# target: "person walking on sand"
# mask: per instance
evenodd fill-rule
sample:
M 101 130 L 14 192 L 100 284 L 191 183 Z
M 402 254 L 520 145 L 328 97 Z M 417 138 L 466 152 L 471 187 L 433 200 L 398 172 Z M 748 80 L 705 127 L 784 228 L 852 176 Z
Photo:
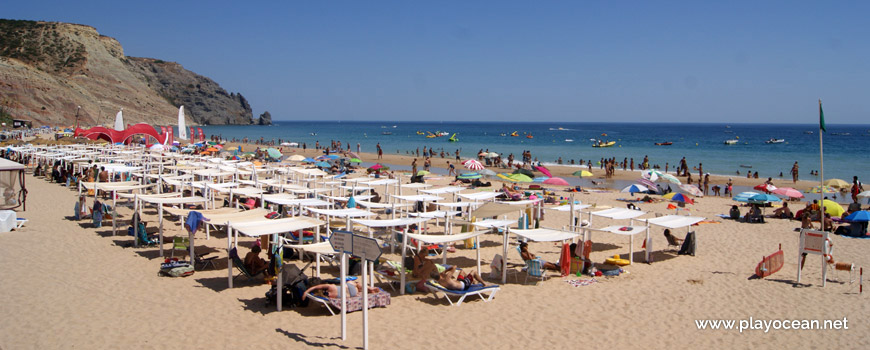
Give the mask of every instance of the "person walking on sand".
M 417 172 L 417 158 L 414 158 L 411 164 L 412 168 L 412 176 L 416 176 Z
M 709 184 L 710 179 L 709 178 L 709 173 L 705 175 L 703 179 L 703 192 L 705 196 L 708 194 Z
M 454 176 L 458 175 L 456 173 L 455 166 L 448 161 L 447 160 L 448 172 L 448 176 Z
M 799 168 L 798 163 L 796 160 L 791 170 L 791 174 L 793 178 L 793 183 L 796 183 L 798 180 L 798 170 Z

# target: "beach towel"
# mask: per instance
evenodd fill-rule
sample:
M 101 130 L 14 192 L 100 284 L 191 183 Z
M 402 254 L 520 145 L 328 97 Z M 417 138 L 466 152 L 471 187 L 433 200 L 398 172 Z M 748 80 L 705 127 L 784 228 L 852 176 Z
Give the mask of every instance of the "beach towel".
M 195 234 L 199 227 L 202 222 L 206 220 L 200 212 L 196 211 L 191 211 L 188 215 L 185 225 L 188 229 L 191 234 Z
M 571 254 L 570 249 L 570 244 L 563 244 L 562 250 L 560 258 L 560 268 L 562 277 L 569 275 L 570 271 Z

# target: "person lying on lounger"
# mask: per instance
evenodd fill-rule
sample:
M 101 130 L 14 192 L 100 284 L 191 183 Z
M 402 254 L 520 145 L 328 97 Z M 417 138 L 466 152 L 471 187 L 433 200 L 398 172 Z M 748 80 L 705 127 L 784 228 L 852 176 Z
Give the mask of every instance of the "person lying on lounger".
M 319 290 L 323 290 L 326 297 L 336 299 L 341 298 L 340 285 L 326 283 L 313 286 L 306 290 L 302 298 L 303 300 L 307 298 L 308 294 Z M 346 284 L 349 298 L 357 296 L 361 292 L 363 287 L 358 283 L 360 282 L 353 280 L 355 281 L 347 281 Z M 375 287 L 368 288 L 368 293 L 376 293 L 380 292 L 380 289 Z
M 467 290 L 473 285 L 475 281 L 479 282 L 481 284 L 487 285 L 487 284 L 476 271 L 471 271 L 473 272 L 463 275 L 461 272 L 457 278 L 453 276 L 456 270 L 455 266 L 451 266 L 443 272 L 439 274 L 436 269 L 430 273 L 430 277 L 446 288 L 452 290 L 462 291 Z
M 521 242 L 520 245 L 521 255 L 524 261 L 532 260 L 533 259 L 537 259 L 541 261 L 541 265 L 546 269 L 559 271 L 561 269 L 559 265 L 548 262 L 540 258 L 529 252 L 528 247 L 528 242 Z

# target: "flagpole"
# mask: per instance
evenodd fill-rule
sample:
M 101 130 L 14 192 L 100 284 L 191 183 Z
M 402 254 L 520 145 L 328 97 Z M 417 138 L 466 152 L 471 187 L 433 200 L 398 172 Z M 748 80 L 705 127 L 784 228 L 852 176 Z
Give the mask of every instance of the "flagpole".
M 823 133 L 826 132 L 826 127 L 824 123 L 824 118 L 821 100 L 819 98 L 819 109 L 820 125 L 819 129 L 820 149 L 820 212 L 820 221 L 821 231 L 824 231 L 825 217 L 824 192 L 825 194 L 824 179 L 824 174 L 823 151 Z

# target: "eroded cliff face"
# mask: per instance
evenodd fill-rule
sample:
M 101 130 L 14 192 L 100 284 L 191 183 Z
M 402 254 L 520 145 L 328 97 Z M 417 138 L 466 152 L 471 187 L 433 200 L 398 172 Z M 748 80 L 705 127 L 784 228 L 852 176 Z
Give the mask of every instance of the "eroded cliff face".
M 66 23 L 8 20 L 0 20 L 0 107 L 14 118 L 33 120 L 35 125 L 73 125 L 78 109 L 79 123 L 83 125 L 112 124 L 116 112 L 123 107 L 125 121 L 129 124 L 144 122 L 156 125 L 174 125 L 177 121 L 177 106 L 185 105 L 189 124 L 252 124 L 251 107 L 240 93 L 228 93 L 212 80 L 186 70 L 179 64 L 152 59 L 126 57 L 120 43 L 112 38 L 100 35 L 94 27 Z

